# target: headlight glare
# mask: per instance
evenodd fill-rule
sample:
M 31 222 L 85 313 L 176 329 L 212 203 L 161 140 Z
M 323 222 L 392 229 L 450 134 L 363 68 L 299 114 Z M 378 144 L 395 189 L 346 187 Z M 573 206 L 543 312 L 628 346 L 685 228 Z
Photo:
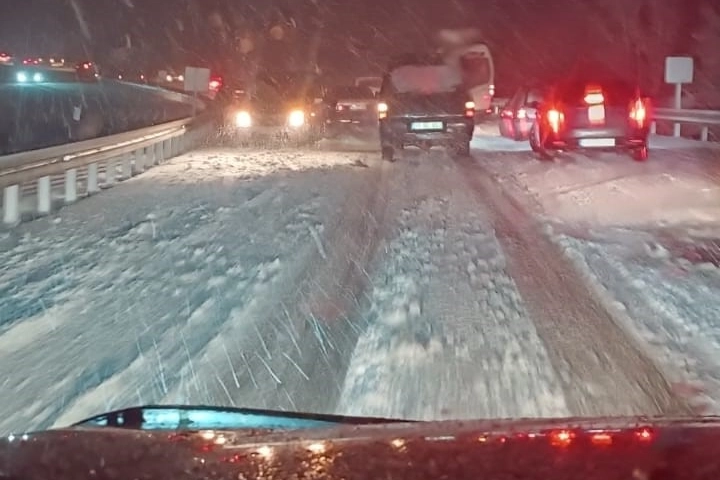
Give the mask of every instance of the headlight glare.
M 303 126 L 305 122 L 305 115 L 303 111 L 299 110 L 295 110 L 290 113 L 288 120 L 288 124 L 292 127 L 297 128 Z
M 248 128 L 252 126 L 252 120 L 249 112 L 245 111 L 241 111 L 236 113 L 235 119 L 235 123 L 237 127 L 242 128 Z

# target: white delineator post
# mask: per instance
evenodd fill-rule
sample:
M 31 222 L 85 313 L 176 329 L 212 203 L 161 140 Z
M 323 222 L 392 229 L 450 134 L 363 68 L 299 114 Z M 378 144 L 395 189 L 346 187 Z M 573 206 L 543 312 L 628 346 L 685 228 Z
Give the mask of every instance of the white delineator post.
M 665 66 L 665 83 L 675 85 L 675 95 L 673 108 L 678 109 L 682 109 L 682 90 L 683 84 L 693 83 L 694 62 L 692 57 L 666 57 Z M 679 137 L 681 133 L 681 123 L 674 123 L 673 128 L 673 136 Z

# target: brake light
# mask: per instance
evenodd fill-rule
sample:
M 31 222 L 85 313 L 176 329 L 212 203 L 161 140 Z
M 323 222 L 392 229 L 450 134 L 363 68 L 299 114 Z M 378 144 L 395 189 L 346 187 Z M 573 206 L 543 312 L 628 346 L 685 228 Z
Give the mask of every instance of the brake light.
M 630 110 L 630 119 L 634 121 L 639 127 L 643 127 L 645 125 L 647 118 L 647 109 L 645 103 L 641 99 L 637 99 L 632 103 Z
M 564 120 L 564 114 L 558 110 L 552 109 L 547 112 L 546 116 L 549 124 L 554 133 L 558 133 L 560 129 L 561 125 Z
M 378 117 L 379 119 L 383 119 L 387 117 L 388 111 L 388 106 L 385 102 L 381 102 L 377 104 Z
M 469 118 L 473 118 L 475 115 L 475 103 L 472 101 L 467 101 L 464 106 L 465 108 L 465 116 Z
M 584 100 L 586 104 L 591 105 L 595 105 L 604 103 L 604 95 L 600 92 L 590 92 L 585 95 Z

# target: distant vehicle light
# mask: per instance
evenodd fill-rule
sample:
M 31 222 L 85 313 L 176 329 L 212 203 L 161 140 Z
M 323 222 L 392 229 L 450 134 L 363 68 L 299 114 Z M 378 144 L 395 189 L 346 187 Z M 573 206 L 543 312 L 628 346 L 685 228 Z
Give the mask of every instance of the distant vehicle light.
M 377 104 L 378 116 L 379 119 L 383 119 L 387 117 L 388 111 L 388 106 L 385 102 L 381 102 Z
M 289 125 L 294 128 L 298 128 L 304 125 L 305 121 L 305 113 L 300 110 L 294 110 L 289 114 L 288 121 Z
M 523 108 L 519 108 L 521 109 L 518 109 L 516 114 L 516 118 L 520 119 L 524 119 L 527 118 L 527 111 Z
M 604 101 L 604 95 L 600 92 L 590 92 L 585 95 L 584 99 L 585 103 L 589 105 L 593 105 L 602 104 Z
M 178 78 L 178 81 L 183 82 L 184 82 L 184 75 L 180 75 L 176 78 Z
M 165 78 L 166 82 L 172 82 L 173 80 L 173 79 L 172 75 L 169 74 L 165 76 L 167 77 Z
M 214 79 L 209 82 L 209 89 L 212 91 L 218 91 L 221 86 L 221 81 L 217 79 Z
M 241 111 L 236 113 L 235 119 L 235 123 L 238 128 L 248 128 L 252 126 L 252 122 L 251 115 L 246 111 Z
M 552 109 L 547 112 L 547 118 L 550 125 L 554 133 L 558 133 L 560 129 L 560 126 L 564 119 L 563 113 L 556 109 Z
M 639 127 L 644 127 L 647 117 L 647 109 L 645 103 L 641 99 L 637 99 L 632 105 L 630 111 L 630 116 L 631 120 L 635 121 Z
M 39 83 L 44 81 L 44 77 L 41 72 L 37 72 L 33 74 L 33 81 Z
M 469 118 L 473 118 L 475 115 L 475 103 L 472 101 L 466 101 L 464 106 L 465 108 L 465 116 Z
M 16 75 L 16 80 L 20 83 L 25 83 L 28 81 L 28 77 L 26 73 L 24 72 L 18 72 Z

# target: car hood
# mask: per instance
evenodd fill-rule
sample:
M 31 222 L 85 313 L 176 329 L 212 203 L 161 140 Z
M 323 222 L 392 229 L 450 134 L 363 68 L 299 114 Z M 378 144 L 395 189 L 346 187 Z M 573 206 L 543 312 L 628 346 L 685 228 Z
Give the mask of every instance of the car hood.
M 0 441 L 0 478 L 45 479 L 119 478 L 190 479 L 200 478 L 255 479 L 305 478 L 328 479 L 487 479 L 502 478 L 525 479 L 566 478 L 601 479 L 720 478 L 720 424 L 717 419 L 623 419 L 579 419 L 516 421 L 488 421 L 378 424 L 285 431 L 254 430 L 148 431 L 112 428 L 78 427 L 10 437 Z

